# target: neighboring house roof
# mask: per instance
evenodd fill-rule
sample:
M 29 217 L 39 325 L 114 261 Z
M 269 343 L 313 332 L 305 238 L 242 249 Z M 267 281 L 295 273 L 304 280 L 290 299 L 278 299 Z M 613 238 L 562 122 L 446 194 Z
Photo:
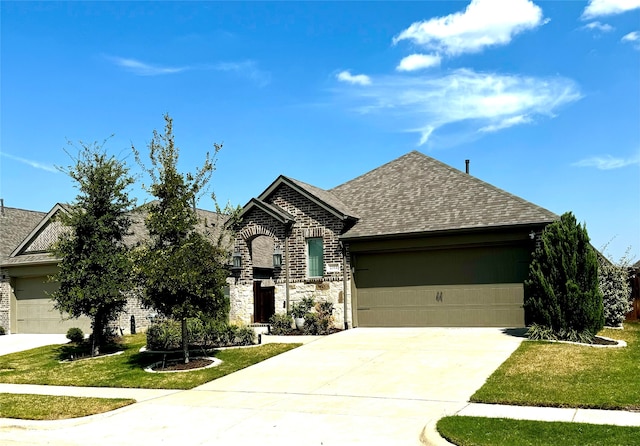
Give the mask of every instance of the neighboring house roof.
M 357 223 L 342 236 L 346 239 L 465 229 L 548 223 L 557 219 L 558 215 L 416 151 L 413 151 L 403 156 L 329 191 L 351 207 L 360 217 Z
M 40 213 L 38 222 L 20 239 L 7 256 L 3 256 L 0 260 L 2 266 L 8 267 L 22 265 L 30 265 L 56 263 L 60 260 L 50 253 L 52 245 L 66 228 L 54 218 L 58 212 L 67 212 L 65 205 L 57 204 L 47 213 Z M 129 233 L 125 238 L 125 244 L 132 246 L 148 239 L 148 232 L 145 225 L 146 205 L 142 205 L 133 211 L 130 215 L 132 222 Z M 225 222 L 225 216 L 209 211 L 197 209 L 197 213 L 201 223 L 200 231 L 208 231 L 211 237 L 218 237 Z M 4 235 L 5 229 L 3 222 L 2 232 Z M 7 230 L 16 231 L 8 226 Z
M 45 212 L 34 211 L 2 206 L 0 209 L 0 262 L 3 262 L 38 224 L 46 214 Z

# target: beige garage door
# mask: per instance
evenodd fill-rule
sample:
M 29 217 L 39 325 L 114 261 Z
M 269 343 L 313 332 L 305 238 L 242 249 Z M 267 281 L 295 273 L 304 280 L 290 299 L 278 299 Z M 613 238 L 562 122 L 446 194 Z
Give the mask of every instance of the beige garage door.
M 526 248 L 509 246 L 484 247 L 402 252 L 356 254 L 354 282 L 357 326 L 387 326 L 391 327 L 414 326 L 471 327 L 491 326 L 496 327 L 524 327 L 523 284 L 528 269 L 529 253 Z
M 359 326 L 385 326 L 392 327 L 415 326 L 464 327 L 524 327 L 523 298 L 523 284 L 482 284 L 482 285 L 393 287 L 387 288 L 383 287 L 358 290 L 357 298 L 358 318 Z
M 62 317 L 59 311 L 55 310 L 48 294 L 56 290 L 58 284 L 49 282 L 46 276 L 41 277 L 17 278 L 15 287 L 16 303 L 16 333 L 66 333 L 70 327 L 79 327 L 86 333 L 90 333 L 90 320 L 85 317 L 68 320 Z

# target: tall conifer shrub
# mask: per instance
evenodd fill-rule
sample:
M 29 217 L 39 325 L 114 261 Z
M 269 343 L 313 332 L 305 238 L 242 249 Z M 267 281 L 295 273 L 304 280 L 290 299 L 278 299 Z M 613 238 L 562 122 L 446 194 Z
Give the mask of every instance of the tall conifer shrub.
M 565 339 L 584 336 L 591 338 L 602 328 L 604 323 L 602 294 L 598 282 L 598 263 L 596 253 L 589 243 L 589 238 L 585 225 L 578 224 L 573 214 L 569 212 L 562 215 L 560 220 L 548 225 L 543 232 L 529 269 L 529 278 L 525 282 L 525 321 L 527 325 L 535 324 L 550 329 L 556 338 Z

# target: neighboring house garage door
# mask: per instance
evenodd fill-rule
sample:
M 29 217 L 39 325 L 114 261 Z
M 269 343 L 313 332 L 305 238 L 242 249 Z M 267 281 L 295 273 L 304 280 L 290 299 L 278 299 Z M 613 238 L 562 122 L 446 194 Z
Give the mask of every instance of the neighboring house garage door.
M 90 332 L 90 320 L 85 317 L 67 320 L 63 319 L 59 311 L 53 309 L 53 303 L 47 293 L 51 293 L 57 289 L 57 284 L 49 282 L 46 276 L 37 277 L 16 278 L 15 286 L 16 306 L 16 333 L 66 333 L 69 327 L 78 327 L 86 332 Z
M 524 327 L 523 294 L 523 282 L 528 270 L 529 252 L 524 248 L 499 246 L 492 247 L 371 254 L 358 253 L 354 256 L 357 318 L 358 326 L 434 326 L 467 327 L 493 326 L 500 327 Z

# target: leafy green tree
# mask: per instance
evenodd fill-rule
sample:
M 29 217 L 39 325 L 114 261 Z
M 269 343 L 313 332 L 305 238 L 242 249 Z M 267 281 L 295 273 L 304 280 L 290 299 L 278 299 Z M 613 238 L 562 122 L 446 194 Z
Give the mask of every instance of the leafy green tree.
M 604 316 L 606 325 L 615 327 L 621 325 L 632 306 L 632 292 L 629 280 L 629 269 L 632 263 L 629 254 L 629 250 L 622 256 L 618 262 L 609 261 L 605 256 L 607 247 L 606 245 L 601 249 L 603 256 L 598 256 L 599 264 L 599 284 L 603 297 Z
M 534 253 L 529 272 L 529 278 L 525 282 L 525 320 L 527 325 L 535 324 L 551 329 L 558 338 L 586 337 L 592 338 L 604 325 L 602 295 L 598 285 L 598 265 L 596 253 L 589 243 L 589 239 L 585 225 L 578 224 L 573 214 L 569 212 L 562 215 L 559 221 L 549 224 L 543 231 L 539 245 Z
M 202 167 L 194 173 L 181 174 L 177 169 L 179 150 L 175 145 L 171 118 L 165 114 L 165 132 L 161 134 L 154 130 L 153 137 L 149 145 L 150 168 L 145 168 L 152 182 L 148 190 L 155 200 L 146 206 L 148 211 L 145 223 L 151 239 L 137 251 L 136 262 L 142 293 L 142 301 L 145 306 L 156 309 L 161 314 L 181 321 L 182 335 L 181 340 L 185 363 L 189 362 L 187 318 L 202 315 L 214 315 L 228 314 L 229 303 L 224 294 L 227 274 L 226 267 L 228 252 L 222 243 L 212 243 L 210 235 L 201 230 L 195 206 L 200 195 L 206 188 L 215 169 L 215 157 L 222 146 L 214 143 L 214 157 L 207 153 Z M 133 147 L 138 162 L 144 167 L 138 151 Z
M 105 333 L 109 323 L 114 320 L 123 309 L 127 300 L 126 294 L 131 288 L 132 265 L 129 250 L 123 241 L 131 225 L 129 213 L 134 203 L 128 196 L 128 189 L 134 181 L 124 163 L 106 154 L 101 145 L 94 143 L 90 145 L 82 143 L 74 165 L 60 169 L 73 179 L 79 192 L 74 203 L 66 206 L 67 211 L 59 214 L 59 220 L 67 229 L 53 247 L 54 254 L 60 258 L 59 270 L 52 278 L 60 283 L 60 288 L 51 295 L 55 308 L 67 312 L 71 317 L 88 316 L 92 324 L 92 355 L 97 355 L 106 340 Z

